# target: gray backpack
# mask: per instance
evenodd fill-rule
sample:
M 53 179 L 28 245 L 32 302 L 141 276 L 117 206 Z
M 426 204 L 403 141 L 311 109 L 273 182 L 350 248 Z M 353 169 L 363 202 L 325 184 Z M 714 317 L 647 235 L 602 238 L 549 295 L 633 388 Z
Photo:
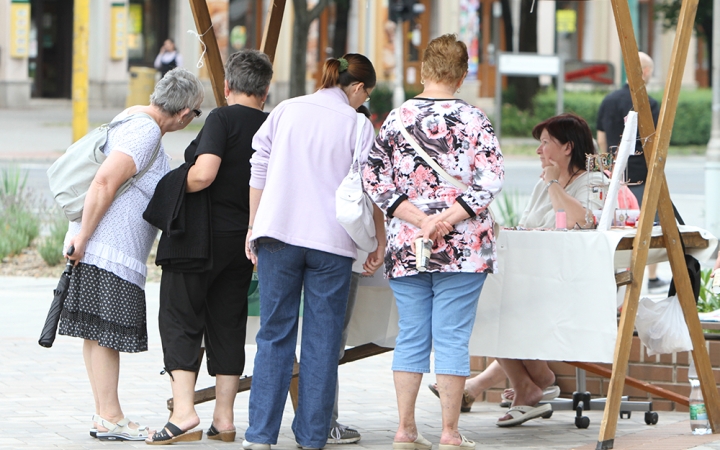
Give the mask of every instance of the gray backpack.
M 102 150 L 108 138 L 109 131 L 115 127 L 132 119 L 144 116 L 153 119 L 148 115 L 142 112 L 117 121 L 102 125 L 87 134 L 68 148 L 64 154 L 55 161 L 47 171 L 50 189 L 56 202 L 70 221 L 77 221 L 81 220 L 86 195 L 99 167 L 107 157 Z M 114 198 L 118 197 L 127 191 L 133 181 L 139 180 L 149 169 L 157 157 L 162 139 L 159 139 L 148 164 L 139 172 L 124 182 L 117 191 Z

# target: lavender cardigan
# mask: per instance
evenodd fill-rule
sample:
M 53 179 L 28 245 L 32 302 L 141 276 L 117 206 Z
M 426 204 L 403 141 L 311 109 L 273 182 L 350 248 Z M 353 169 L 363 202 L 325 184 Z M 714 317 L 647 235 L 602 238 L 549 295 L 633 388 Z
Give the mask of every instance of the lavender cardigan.
M 252 239 L 271 237 L 289 244 L 323 251 L 355 259 L 357 255 L 354 243 L 335 218 L 335 192 L 349 170 L 355 145 L 357 113 L 349 104 L 346 94 L 338 87 L 320 90 L 313 94 L 287 100 L 276 106 L 253 138 L 254 155 L 251 160 L 251 173 L 250 186 L 264 191 L 253 224 Z M 361 141 L 363 150 L 361 160 L 365 161 L 374 138 L 372 124 L 367 120 Z

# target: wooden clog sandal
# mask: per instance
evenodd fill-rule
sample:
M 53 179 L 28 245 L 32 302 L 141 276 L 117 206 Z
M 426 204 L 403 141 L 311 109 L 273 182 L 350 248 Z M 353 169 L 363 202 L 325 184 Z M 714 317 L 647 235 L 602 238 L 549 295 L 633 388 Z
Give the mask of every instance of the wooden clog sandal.
M 163 429 L 153 434 L 153 437 L 145 439 L 145 442 L 150 445 L 167 445 L 179 442 L 198 441 L 202 439 L 203 432 L 202 430 L 198 430 L 190 432 L 184 431 L 175 425 L 167 421 Z
M 212 423 L 210 427 L 207 431 L 207 435 L 208 439 L 216 440 L 220 440 L 224 442 L 234 442 L 236 435 L 236 431 L 234 430 L 218 431 Z

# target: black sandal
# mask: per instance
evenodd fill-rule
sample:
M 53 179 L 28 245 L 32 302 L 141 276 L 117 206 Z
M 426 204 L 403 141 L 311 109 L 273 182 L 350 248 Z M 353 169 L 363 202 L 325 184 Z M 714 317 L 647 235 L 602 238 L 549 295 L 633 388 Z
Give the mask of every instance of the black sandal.
M 236 435 L 236 430 L 232 430 L 220 431 L 215 428 L 213 423 L 207 431 L 208 439 L 216 440 L 220 440 L 224 442 L 234 442 Z
M 203 432 L 202 430 L 187 432 L 182 430 L 174 424 L 167 422 L 163 428 L 163 429 L 153 434 L 151 438 L 146 440 L 146 443 L 150 445 L 165 445 L 172 444 L 176 442 L 197 441 L 201 440 Z

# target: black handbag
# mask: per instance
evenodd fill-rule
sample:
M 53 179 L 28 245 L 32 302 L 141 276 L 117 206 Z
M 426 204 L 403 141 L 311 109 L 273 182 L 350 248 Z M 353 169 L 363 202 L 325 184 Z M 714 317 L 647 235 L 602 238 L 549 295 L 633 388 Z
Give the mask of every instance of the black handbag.
M 685 263 L 687 267 L 690 280 L 696 304 L 698 303 L 700 291 L 701 277 L 701 266 L 698 260 L 691 255 L 687 254 L 685 246 L 681 235 L 680 238 L 685 258 Z M 674 276 L 669 285 L 668 297 L 676 295 L 676 288 L 674 282 Z M 674 205 L 672 206 L 676 217 L 680 225 L 685 225 L 685 224 Z

